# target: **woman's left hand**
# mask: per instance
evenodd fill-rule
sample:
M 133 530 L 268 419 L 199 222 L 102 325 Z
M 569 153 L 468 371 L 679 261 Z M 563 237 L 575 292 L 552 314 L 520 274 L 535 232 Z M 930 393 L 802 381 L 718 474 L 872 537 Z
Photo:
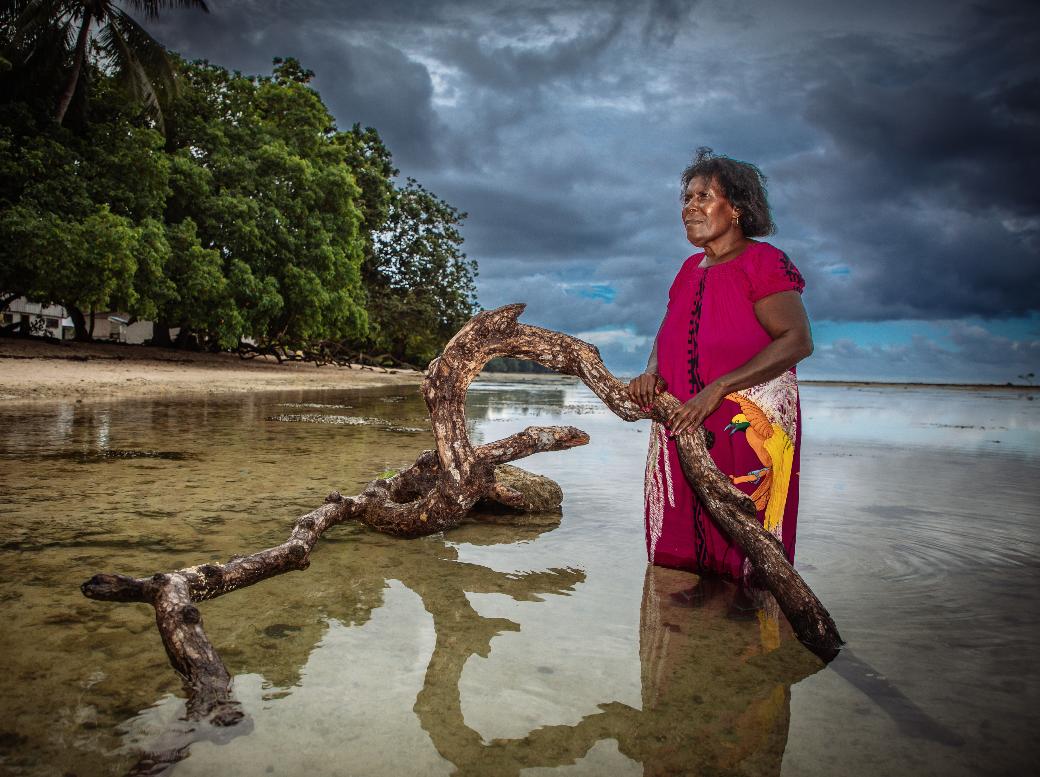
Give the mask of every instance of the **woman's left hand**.
M 667 418 L 666 424 L 672 435 L 676 436 L 687 430 L 701 425 L 709 415 L 715 411 L 721 404 L 726 394 L 725 390 L 717 384 L 713 383 L 707 386 L 696 395 L 678 408 Z

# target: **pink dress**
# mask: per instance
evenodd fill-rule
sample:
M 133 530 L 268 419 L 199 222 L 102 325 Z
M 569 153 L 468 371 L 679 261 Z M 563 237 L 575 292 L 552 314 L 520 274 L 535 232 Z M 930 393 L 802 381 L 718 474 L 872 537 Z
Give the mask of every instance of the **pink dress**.
M 803 291 L 804 279 L 785 254 L 770 244 L 752 241 L 742 254 L 727 262 L 707 268 L 698 267 L 705 255 L 698 253 L 685 260 L 670 289 L 667 313 L 657 338 L 658 370 L 678 400 L 685 402 L 712 381 L 746 363 L 772 340 L 755 316 L 754 303 L 768 295 L 789 290 Z M 800 428 L 797 381 L 793 369 L 775 379 L 728 396 L 705 423 L 711 455 L 719 469 L 755 501 L 760 521 L 782 542 L 789 560 L 793 562 L 797 519 Z M 750 570 L 741 551 L 720 532 L 685 480 L 674 443 L 659 424 L 653 424 L 646 473 L 646 542 L 651 564 L 719 574 L 743 582 Z

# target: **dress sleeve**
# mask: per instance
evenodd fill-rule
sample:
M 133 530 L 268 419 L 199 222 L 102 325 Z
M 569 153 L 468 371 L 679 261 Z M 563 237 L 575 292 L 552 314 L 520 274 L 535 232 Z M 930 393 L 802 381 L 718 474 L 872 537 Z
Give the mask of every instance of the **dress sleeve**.
M 752 302 L 756 302 L 765 297 L 779 292 L 793 290 L 801 293 L 805 285 L 804 278 L 787 255 L 783 252 L 771 246 L 765 246 L 769 249 L 761 251 L 748 266 L 749 297 Z

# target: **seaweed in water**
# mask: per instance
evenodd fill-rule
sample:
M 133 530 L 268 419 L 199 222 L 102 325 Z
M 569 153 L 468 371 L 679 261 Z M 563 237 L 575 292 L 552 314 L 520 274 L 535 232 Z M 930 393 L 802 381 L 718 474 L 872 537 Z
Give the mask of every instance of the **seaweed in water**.
M 389 423 L 381 419 L 351 416 L 318 414 L 282 414 L 282 415 L 267 417 L 268 421 L 295 422 L 302 422 L 337 425 L 360 425 L 383 426 Z
M 142 459 L 155 459 L 179 461 L 191 458 L 188 453 L 177 451 L 168 451 L 121 449 L 113 449 L 109 448 L 89 451 L 66 451 L 44 454 L 41 458 L 50 459 L 70 460 L 79 463 L 91 463 L 115 460 Z

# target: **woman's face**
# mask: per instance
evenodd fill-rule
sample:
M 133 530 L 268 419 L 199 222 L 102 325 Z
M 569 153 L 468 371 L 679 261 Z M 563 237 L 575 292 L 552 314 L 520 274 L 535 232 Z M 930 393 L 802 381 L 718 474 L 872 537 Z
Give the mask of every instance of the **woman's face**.
M 715 180 L 702 177 L 695 177 L 689 183 L 683 197 L 682 218 L 689 242 L 696 247 L 702 247 L 725 236 L 733 230 L 742 235 L 741 229 L 735 218 L 737 213 Z

